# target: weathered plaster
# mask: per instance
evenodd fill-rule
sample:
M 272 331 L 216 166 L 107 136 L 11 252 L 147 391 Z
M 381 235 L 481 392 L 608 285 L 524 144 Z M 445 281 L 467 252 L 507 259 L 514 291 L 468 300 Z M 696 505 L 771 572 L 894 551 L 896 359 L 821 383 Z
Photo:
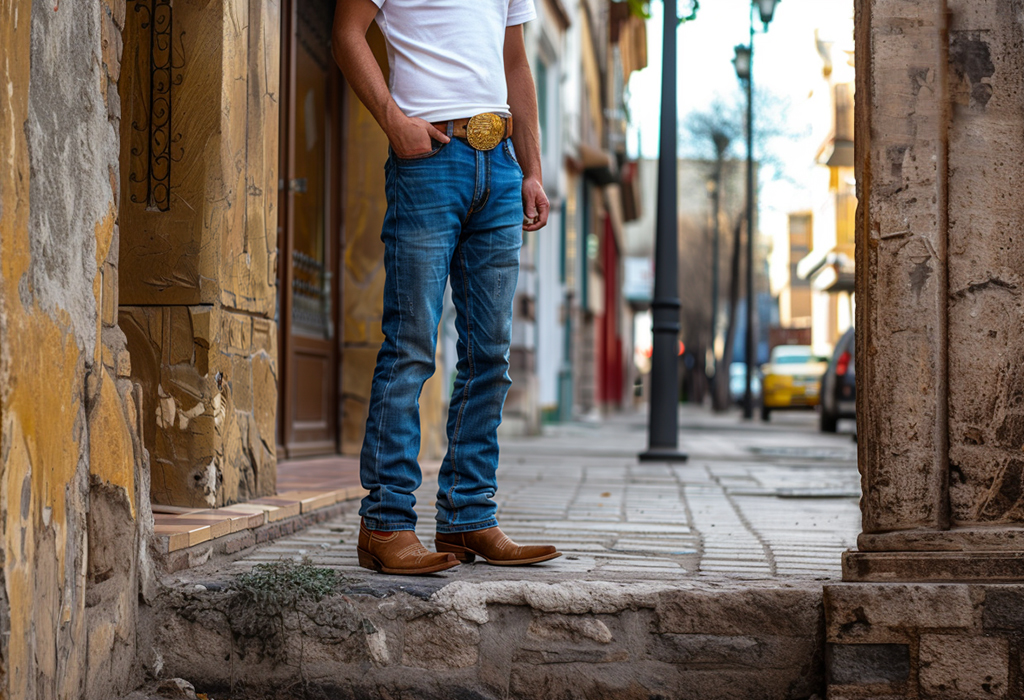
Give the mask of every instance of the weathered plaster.
M 0 142 L 4 147 L 0 180 L 0 518 L 3 540 L 3 670 L 0 697 L 108 697 L 131 686 L 138 583 L 138 482 L 145 460 L 131 416 L 137 409 L 131 384 L 122 378 L 130 363 L 115 325 L 117 257 L 109 249 L 116 247 L 117 127 L 118 104 L 112 86 L 118 72 L 118 17 L 123 18 L 123 2 L 53 4 L 26 0 L 0 1 L 0 123 Z M 121 528 L 104 528 L 99 520 L 108 503 L 121 512 Z M 100 535 L 107 555 L 89 546 Z M 101 566 L 116 559 L 118 566 Z

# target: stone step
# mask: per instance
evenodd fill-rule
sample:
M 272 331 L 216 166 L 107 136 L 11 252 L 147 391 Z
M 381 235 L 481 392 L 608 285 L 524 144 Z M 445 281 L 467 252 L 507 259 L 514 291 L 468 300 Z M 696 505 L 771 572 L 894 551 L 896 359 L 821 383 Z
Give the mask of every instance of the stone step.
M 295 588 L 266 589 L 258 599 L 232 589 L 230 577 L 214 581 L 183 580 L 163 592 L 149 609 L 151 638 L 144 643 L 163 678 L 182 677 L 212 697 L 245 700 L 251 698 L 350 697 L 445 699 L 453 698 L 539 700 L 558 698 L 585 700 L 667 698 L 805 700 L 825 691 L 822 585 L 812 583 L 651 580 L 629 583 L 569 580 L 553 583 L 513 579 L 483 582 L 447 581 L 446 576 L 396 577 L 368 573 L 363 578 L 344 577 L 336 591 L 322 598 L 294 598 Z

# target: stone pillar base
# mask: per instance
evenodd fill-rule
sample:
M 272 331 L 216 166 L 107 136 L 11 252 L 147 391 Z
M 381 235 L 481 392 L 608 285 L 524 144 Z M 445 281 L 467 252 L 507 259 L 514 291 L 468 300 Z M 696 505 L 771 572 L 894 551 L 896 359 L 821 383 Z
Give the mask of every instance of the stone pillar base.
M 988 582 L 1024 582 L 1024 551 L 986 552 L 943 551 L 939 552 L 876 552 L 850 551 L 843 554 L 843 580 L 847 582 L 957 582 L 961 583 Z
M 851 700 L 855 698 L 998 698 L 1009 700 L 1023 697 L 1019 675 L 1021 659 L 1020 635 L 1024 632 L 1024 585 L 912 584 L 837 584 L 825 586 L 823 599 L 826 624 L 828 695 L 829 700 Z

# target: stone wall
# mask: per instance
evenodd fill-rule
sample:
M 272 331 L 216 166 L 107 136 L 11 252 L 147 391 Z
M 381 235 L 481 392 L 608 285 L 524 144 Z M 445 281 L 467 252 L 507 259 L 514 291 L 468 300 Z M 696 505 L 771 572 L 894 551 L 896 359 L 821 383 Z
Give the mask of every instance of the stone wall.
M 852 700 L 856 698 L 933 698 L 937 700 L 1016 699 L 1024 697 L 1021 650 L 1024 639 L 1024 593 L 1019 586 L 880 584 L 826 586 L 824 598 L 827 627 L 829 682 L 829 700 Z
M 134 664 L 139 590 L 148 590 L 147 529 L 150 525 L 148 458 L 142 446 L 140 416 L 147 408 L 140 390 L 129 378 L 132 366 L 118 322 L 119 101 L 117 91 L 126 7 L 124 0 L 52 3 L 39 0 L 1 0 L 0 5 L 0 270 L 0 527 L 4 541 L 0 601 L 0 698 L 112 697 L 122 695 L 141 680 Z
M 164 592 L 153 609 L 142 663 L 153 664 L 159 657 L 164 677 L 181 676 L 207 692 L 230 694 L 231 698 L 350 697 L 414 697 L 421 700 L 476 699 L 646 700 L 664 698 L 808 700 L 823 697 L 825 670 L 821 586 L 738 584 L 623 584 L 594 581 L 571 581 L 549 584 L 534 581 L 454 582 L 423 580 L 414 586 L 381 578 L 379 582 L 349 584 L 320 599 L 293 589 L 258 588 L 263 605 L 249 606 L 247 594 L 229 590 L 224 580 L 192 579 Z
M 122 103 L 120 183 L 125 195 L 120 201 L 121 323 L 135 359 L 132 376 L 141 384 L 145 398 L 144 439 L 152 454 L 153 500 L 172 506 L 211 507 L 275 493 L 276 472 L 277 342 L 275 315 L 277 287 L 277 220 L 280 9 L 278 0 L 230 0 L 172 4 L 158 0 L 130 0 L 124 36 L 126 49 L 120 91 Z

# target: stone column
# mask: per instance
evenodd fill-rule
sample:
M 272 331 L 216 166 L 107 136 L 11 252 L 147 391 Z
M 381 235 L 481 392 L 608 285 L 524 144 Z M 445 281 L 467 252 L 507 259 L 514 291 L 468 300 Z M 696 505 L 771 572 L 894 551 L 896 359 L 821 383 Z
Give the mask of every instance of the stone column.
M 155 503 L 207 508 L 276 492 L 275 423 L 277 395 L 276 283 L 280 4 L 275 0 L 221 0 L 211 3 L 172 3 L 167 0 L 128 0 L 122 81 L 120 245 L 120 320 L 132 357 L 132 376 L 145 388 L 144 441 L 152 456 L 152 496 Z
M 858 215 L 857 260 L 858 407 L 863 524 L 857 550 L 844 556 L 844 581 L 1024 581 L 1024 208 L 1020 202 L 1024 169 L 1024 5 L 1000 0 L 861 0 L 857 4 L 857 154 L 861 209 Z
M 1003 0 L 857 0 L 857 156 L 860 205 L 857 236 L 857 327 L 858 417 L 863 523 L 857 549 L 843 556 L 844 583 L 824 587 L 829 698 L 1022 698 L 1020 640 L 1024 621 L 1024 413 L 1024 207 L 1020 196 L 1024 172 L 1024 4 Z

